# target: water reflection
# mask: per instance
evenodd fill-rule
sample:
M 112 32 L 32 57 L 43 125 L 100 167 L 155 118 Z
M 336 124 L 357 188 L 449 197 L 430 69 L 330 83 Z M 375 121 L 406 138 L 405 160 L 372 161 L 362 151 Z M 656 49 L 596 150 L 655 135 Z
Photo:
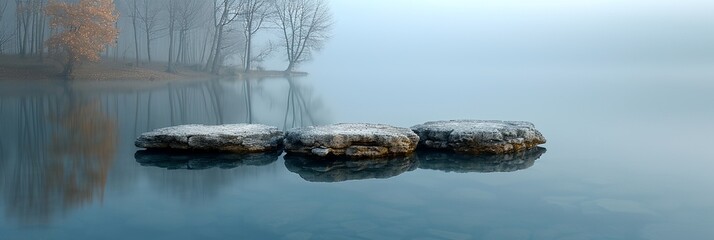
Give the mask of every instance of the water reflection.
M 280 155 L 281 151 L 266 153 L 241 154 L 239 153 L 211 153 L 189 152 L 173 152 L 150 150 L 140 150 L 135 153 L 135 160 L 143 166 L 151 166 L 169 169 L 180 169 L 197 170 L 213 168 L 230 169 L 245 165 L 252 166 L 262 166 L 267 165 L 276 161 Z
M 539 147 L 516 153 L 495 155 L 472 155 L 456 153 L 428 151 L 421 151 L 417 152 L 416 156 L 419 162 L 419 168 L 424 169 L 438 170 L 448 172 L 468 173 L 469 172 L 480 172 L 484 173 L 493 172 L 512 172 L 529 168 L 534 165 L 535 161 L 541 157 L 546 152 L 545 148 Z
M 24 224 L 45 224 L 56 214 L 85 205 L 102 198 L 107 177 L 117 149 L 117 131 L 116 122 L 101 112 L 99 102 L 93 98 L 83 98 L 68 91 L 60 104 L 52 104 L 44 98 L 32 99 L 20 99 L 12 109 L 19 111 L 21 117 L 13 119 L 17 125 L 9 125 L 17 127 L 14 135 L 4 136 L 17 141 L 14 146 L 17 151 L 10 151 L 11 143 L 1 144 L 9 153 L 3 156 L 2 166 L 3 172 L 2 185 L 6 214 Z M 32 118 L 46 114 L 46 118 Z
M 326 124 L 327 113 L 321 99 L 310 91 L 310 85 L 300 79 L 262 79 L 240 80 L 225 79 L 221 80 L 165 83 L 149 82 L 72 82 L 32 83 L 0 82 L 0 132 L 4 133 L 0 141 L 0 201 L 7 217 L 23 224 L 42 224 L 51 222 L 54 217 L 101 200 L 108 188 L 120 193 L 131 193 L 139 184 L 139 179 L 147 179 L 156 190 L 170 190 L 188 197 L 195 193 L 194 189 L 184 189 L 188 186 L 199 187 L 204 191 L 218 191 L 219 187 L 235 183 L 239 178 L 254 177 L 258 174 L 275 174 L 275 169 L 251 166 L 274 163 L 278 155 L 245 157 L 219 156 L 219 163 L 204 161 L 217 156 L 171 156 L 171 161 L 157 161 L 168 156 L 138 152 L 136 161 L 114 161 L 133 159 L 136 151 L 132 141 L 141 133 L 157 128 L 182 124 L 215 124 L 253 122 L 277 126 L 284 128 L 302 124 Z M 138 163 L 168 168 L 230 168 L 242 166 L 231 170 L 246 173 L 237 177 L 235 173 L 220 173 L 197 171 L 190 173 L 168 175 L 147 169 L 136 170 Z M 300 96 L 301 110 L 291 110 L 294 96 Z M 284 119 L 306 119 L 306 121 L 293 121 Z
M 383 179 L 396 176 L 408 171 L 416 169 L 418 165 L 416 159 L 412 156 L 387 159 L 363 159 L 357 160 L 347 159 L 327 160 L 297 155 L 288 154 L 284 157 L 285 161 L 285 165 L 289 171 L 299 174 L 301 178 L 311 182 L 338 182 L 352 180 L 375 179 Z
M 295 128 L 296 127 L 317 125 L 311 109 L 315 108 L 310 106 L 323 105 L 319 102 L 315 102 L 307 96 L 308 92 L 304 91 L 300 85 L 292 78 L 286 78 L 289 85 L 284 121 L 283 122 L 283 129 Z
M 494 172 L 512 172 L 529 168 L 546 152 L 545 148 L 539 147 L 516 153 L 495 155 L 474 155 L 435 151 L 418 151 L 413 156 L 388 159 L 362 159 L 358 160 L 344 159 L 322 159 L 306 156 L 288 154 L 284 157 L 286 166 L 289 171 L 299 174 L 301 178 L 311 182 L 339 182 L 344 181 L 394 177 L 408 171 L 418 168 L 462 173 L 477 172 L 483 173 Z

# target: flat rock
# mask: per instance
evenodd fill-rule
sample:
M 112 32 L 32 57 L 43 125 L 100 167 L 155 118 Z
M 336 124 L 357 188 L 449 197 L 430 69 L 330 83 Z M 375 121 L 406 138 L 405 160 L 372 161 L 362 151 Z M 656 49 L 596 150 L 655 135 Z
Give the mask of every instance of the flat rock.
M 353 158 L 376 158 L 388 156 L 403 156 L 411 154 L 416 148 L 419 138 L 416 134 L 409 129 L 380 124 L 352 123 L 345 123 L 322 126 L 298 128 L 287 131 L 284 142 L 285 146 L 285 151 L 291 154 L 307 155 L 321 157 L 338 157 L 343 156 Z
M 546 148 L 536 147 L 526 150 L 512 153 L 500 154 L 481 154 L 477 155 L 442 151 L 418 151 L 415 155 L 420 169 L 427 169 L 461 173 L 478 172 L 484 173 L 497 172 L 512 172 L 526 169 L 534 165 L 535 161 L 541 157 L 546 152 Z
M 435 121 L 413 126 L 411 129 L 420 136 L 419 146 L 430 149 L 443 150 L 475 154 L 486 153 L 499 154 L 516 152 L 532 148 L 547 141 L 531 122 L 517 121 L 479 120 L 452 120 L 450 121 Z
M 150 149 L 188 150 L 193 151 L 226 152 L 239 152 L 244 153 L 265 152 L 279 149 L 282 145 L 283 133 L 275 127 L 257 124 L 229 124 L 227 125 L 183 125 L 157 129 L 153 131 L 142 134 L 135 142 L 136 147 Z

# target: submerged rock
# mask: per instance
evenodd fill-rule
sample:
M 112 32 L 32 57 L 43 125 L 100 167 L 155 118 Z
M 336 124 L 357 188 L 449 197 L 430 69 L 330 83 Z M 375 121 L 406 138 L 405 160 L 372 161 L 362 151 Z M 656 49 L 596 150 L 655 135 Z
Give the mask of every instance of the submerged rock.
M 183 169 L 196 170 L 213 168 L 230 169 L 245 165 L 252 166 L 260 166 L 267 165 L 276 161 L 283 151 L 274 151 L 262 153 L 213 153 L 199 152 L 177 151 L 141 150 L 135 153 L 135 160 L 143 166 L 151 166 L 169 169 Z
M 532 148 L 547 141 L 531 122 L 515 121 L 479 120 L 452 120 L 450 121 L 439 121 L 429 122 L 411 127 L 411 129 L 420 136 L 419 146 L 425 148 L 477 154 L 484 153 L 498 154 L 515 152 Z
M 135 142 L 136 147 L 151 149 L 170 149 L 183 150 L 206 151 L 245 152 L 265 152 L 279 149 L 282 145 L 283 133 L 275 127 L 257 124 L 231 124 L 227 125 L 183 125 L 157 129 L 153 131 L 142 134 Z
M 337 157 L 344 156 L 352 158 L 376 158 L 388 156 L 404 156 L 413 152 L 416 148 L 419 138 L 415 133 L 408 129 L 379 124 L 370 124 L 358 123 L 354 124 L 338 124 L 315 127 L 307 127 L 288 130 L 284 141 L 286 153 L 295 154 L 308 155 L 320 157 L 337 156 Z
M 408 171 L 414 170 L 417 166 L 417 162 L 413 156 L 388 158 L 365 159 L 339 158 L 328 161 L 324 159 L 301 155 L 286 155 L 284 158 L 287 169 L 292 172 L 299 174 L 301 178 L 311 182 L 338 182 L 352 180 L 375 179 L 384 179 L 396 176 Z
M 546 153 L 546 148 L 537 147 L 527 150 L 514 153 L 502 154 L 486 154 L 476 155 L 439 151 L 418 151 L 415 155 L 419 163 L 419 168 L 424 169 L 440 170 L 447 172 L 458 172 L 462 173 L 473 172 L 511 172 L 526 169 L 534 165 L 535 161 L 540 158 L 542 154 Z

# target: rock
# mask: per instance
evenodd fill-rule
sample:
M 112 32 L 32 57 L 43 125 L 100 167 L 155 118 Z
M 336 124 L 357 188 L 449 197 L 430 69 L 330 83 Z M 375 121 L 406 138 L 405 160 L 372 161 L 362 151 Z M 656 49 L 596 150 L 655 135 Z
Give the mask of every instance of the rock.
M 419 137 L 409 129 L 395 127 L 379 124 L 370 124 L 359 123 L 355 124 L 338 124 L 315 127 L 307 127 L 288 130 L 284 139 L 285 149 L 288 154 L 297 154 L 324 157 L 344 156 L 352 158 L 375 158 L 389 156 L 403 156 L 411 154 L 416 148 Z
M 257 152 L 265 152 L 279 149 L 282 145 L 283 133 L 275 127 L 257 124 L 231 124 L 227 125 L 185 125 L 163 128 L 142 134 L 135 142 L 136 147 L 151 149 L 165 149 L 199 151 L 234 152 L 246 153 Z
M 140 150 L 135 153 L 135 160 L 143 166 L 151 166 L 169 169 L 182 169 L 195 170 L 215 168 L 228 169 L 246 165 L 251 166 L 260 166 L 267 165 L 276 161 L 282 153 L 282 151 L 274 151 L 262 153 L 219 153 L 175 151 L 147 150 Z
M 417 162 L 414 157 L 410 156 L 400 157 L 368 159 L 339 158 L 328 160 L 309 156 L 292 154 L 284 156 L 286 168 L 290 171 L 299 174 L 301 178 L 311 182 L 338 182 L 352 180 L 375 179 L 384 179 L 396 176 L 408 171 L 411 171 L 417 168 Z
M 532 123 L 520 121 L 476 120 L 452 120 L 450 121 L 436 121 L 414 126 L 411 129 L 420 136 L 419 146 L 426 148 L 476 154 L 485 153 L 501 154 L 515 152 L 530 149 L 547 141 Z
M 483 154 L 477 155 L 439 151 L 418 151 L 415 155 L 419 163 L 419 169 L 425 169 L 438 170 L 448 172 L 457 172 L 461 173 L 476 172 L 480 172 L 484 173 L 491 172 L 512 172 L 529 168 L 534 165 L 535 161 L 540 158 L 542 154 L 546 153 L 546 148 L 536 147 L 531 149 L 514 153 L 500 154 Z

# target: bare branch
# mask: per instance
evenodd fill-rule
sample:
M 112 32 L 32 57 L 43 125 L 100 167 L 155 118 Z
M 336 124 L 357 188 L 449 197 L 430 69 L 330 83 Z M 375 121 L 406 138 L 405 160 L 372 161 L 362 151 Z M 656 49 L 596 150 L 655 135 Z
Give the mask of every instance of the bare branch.
M 330 30 L 333 23 L 329 8 L 324 0 L 277 0 L 274 5 L 275 23 L 281 31 L 284 46 L 289 64 L 286 71 L 291 71 L 297 65 L 310 59 L 313 52 L 321 50 L 324 44 L 329 37 Z

